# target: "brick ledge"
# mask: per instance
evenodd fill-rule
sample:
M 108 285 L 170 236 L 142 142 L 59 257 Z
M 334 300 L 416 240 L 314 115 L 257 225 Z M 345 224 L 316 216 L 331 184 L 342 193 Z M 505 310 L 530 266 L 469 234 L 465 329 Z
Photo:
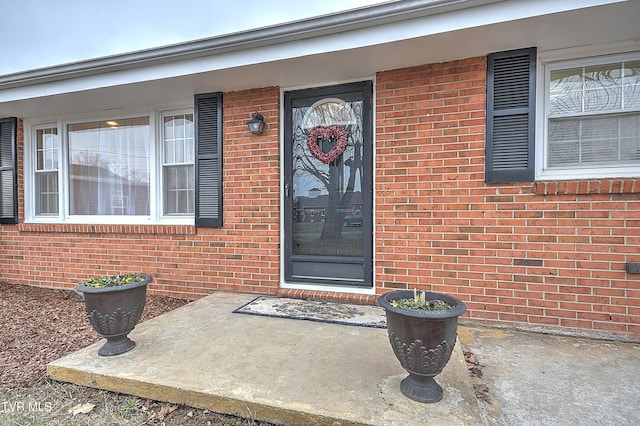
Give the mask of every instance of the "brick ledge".
M 97 225 L 87 224 L 54 224 L 32 223 L 22 223 L 18 225 L 18 231 L 23 232 L 58 233 L 106 234 L 152 234 L 175 235 L 196 235 L 196 227 L 192 225 L 124 225 L 102 224 Z
M 619 179 L 598 179 L 574 181 L 542 181 L 534 183 L 534 192 L 538 195 L 566 195 L 611 194 L 640 193 L 640 178 L 621 178 Z

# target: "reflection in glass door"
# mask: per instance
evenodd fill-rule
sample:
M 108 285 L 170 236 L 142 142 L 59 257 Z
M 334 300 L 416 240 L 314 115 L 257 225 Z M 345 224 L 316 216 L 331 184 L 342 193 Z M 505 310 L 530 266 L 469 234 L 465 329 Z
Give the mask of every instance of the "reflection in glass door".
M 285 280 L 292 282 L 370 287 L 372 283 L 372 106 L 372 82 L 361 82 L 285 93 L 285 204 Z

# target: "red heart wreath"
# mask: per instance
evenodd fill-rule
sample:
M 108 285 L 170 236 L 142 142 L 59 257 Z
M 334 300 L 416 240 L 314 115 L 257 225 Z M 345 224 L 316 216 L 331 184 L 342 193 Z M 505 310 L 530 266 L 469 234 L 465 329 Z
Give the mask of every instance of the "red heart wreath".
M 344 128 L 338 125 L 332 125 L 327 127 L 323 126 L 316 126 L 311 130 L 307 139 L 307 145 L 312 155 L 317 159 L 326 164 L 329 164 L 336 160 L 345 150 L 348 144 L 348 140 L 347 133 Z M 337 144 L 327 153 L 323 152 L 318 145 L 318 138 L 329 139 L 334 136 Z

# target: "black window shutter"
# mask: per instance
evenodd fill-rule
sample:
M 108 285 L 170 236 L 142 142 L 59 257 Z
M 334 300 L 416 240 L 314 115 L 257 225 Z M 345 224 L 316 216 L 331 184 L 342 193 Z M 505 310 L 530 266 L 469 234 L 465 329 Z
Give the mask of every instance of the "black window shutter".
M 195 94 L 195 144 L 196 148 L 195 167 L 195 222 L 195 226 L 221 227 L 223 220 L 222 152 L 222 93 Z
M 16 142 L 17 122 L 17 118 L 4 118 L 0 120 L 0 224 L 18 224 L 17 176 L 17 152 Z
M 536 47 L 489 54 L 487 68 L 487 111 L 486 182 L 499 182 L 534 181 L 534 139 L 535 115 Z

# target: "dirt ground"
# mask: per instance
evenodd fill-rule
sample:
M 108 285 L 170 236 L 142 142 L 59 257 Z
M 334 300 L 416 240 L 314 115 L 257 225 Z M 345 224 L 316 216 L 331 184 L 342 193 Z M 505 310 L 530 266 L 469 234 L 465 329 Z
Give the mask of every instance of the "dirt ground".
M 53 381 L 46 377 L 46 364 L 101 339 L 85 317 L 84 304 L 80 296 L 71 290 L 59 290 L 17 285 L 0 281 L 0 424 L 63 425 L 125 425 L 269 425 L 252 420 L 227 416 L 200 409 L 175 405 Z M 142 319 L 144 321 L 188 303 L 184 300 L 148 295 Z

